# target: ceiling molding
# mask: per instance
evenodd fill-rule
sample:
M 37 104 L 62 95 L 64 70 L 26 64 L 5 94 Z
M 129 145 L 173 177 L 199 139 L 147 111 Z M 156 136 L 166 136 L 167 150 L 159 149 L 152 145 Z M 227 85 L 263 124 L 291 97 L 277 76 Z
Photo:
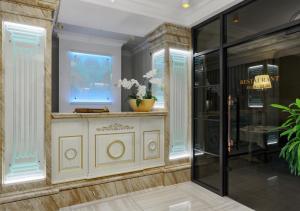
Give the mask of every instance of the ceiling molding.
M 90 35 L 81 33 L 66 31 L 60 31 L 56 34 L 58 34 L 59 39 L 77 41 L 87 43 L 99 44 L 101 45 L 117 47 L 121 47 L 129 40 L 120 40 L 105 38 L 97 36 Z
M 160 1 L 160 3 L 152 1 L 146 0 L 117 0 L 113 3 L 107 0 L 107 1 L 103 0 L 99 1 L 100 0 L 81 0 L 79 1 L 97 5 L 111 8 L 140 15 L 146 16 L 166 21 L 167 22 L 171 22 L 179 24 L 184 24 L 185 21 L 183 19 L 180 14 L 181 10 L 176 8 L 169 7 L 169 6 Z
M 59 15 L 59 21 L 63 23 L 112 32 L 143 37 L 148 33 L 163 23 L 171 23 L 188 27 L 194 26 L 217 14 L 230 7 L 243 1 L 244 0 L 191 0 L 191 7 L 187 9 L 180 8 L 180 0 L 117 0 L 113 3 L 109 0 L 61 0 L 62 10 Z
M 192 6 L 188 9 L 183 9 L 179 6 L 179 7 L 175 7 L 167 4 L 162 1 L 136 0 L 114 0 L 117 1 L 113 3 L 108 0 L 81 0 L 79 1 L 107 7 L 146 16 L 163 20 L 166 22 L 169 22 L 186 26 L 193 26 L 225 10 L 230 7 L 245 0 L 199 0 L 192 2 Z M 178 1 L 178 5 L 180 5 L 180 0 L 176 0 Z

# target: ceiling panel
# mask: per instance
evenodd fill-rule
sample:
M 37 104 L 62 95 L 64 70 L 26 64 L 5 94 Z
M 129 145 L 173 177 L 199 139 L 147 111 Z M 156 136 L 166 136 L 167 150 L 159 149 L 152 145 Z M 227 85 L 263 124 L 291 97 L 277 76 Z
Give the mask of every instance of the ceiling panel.
M 188 9 L 181 8 L 181 0 L 114 0 L 114 3 L 110 0 L 61 0 L 58 18 L 58 22 L 90 28 L 137 36 L 144 36 L 153 30 L 162 23 L 167 22 L 187 26 L 192 26 L 204 20 L 234 4 L 243 1 L 241 0 L 190 0 L 192 6 Z
M 128 12 L 121 11 L 119 10 L 101 6 L 95 6 L 94 4 L 90 4 L 77 0 L 66 1 L 62 1 L 60 10 L 58 18 L 58 22 L 67 24 L 96 29 L 137 36 L 144 36 L 158 26 L 164 22 L 158 19 L 152 18 L 146 16 L 133 14 Z

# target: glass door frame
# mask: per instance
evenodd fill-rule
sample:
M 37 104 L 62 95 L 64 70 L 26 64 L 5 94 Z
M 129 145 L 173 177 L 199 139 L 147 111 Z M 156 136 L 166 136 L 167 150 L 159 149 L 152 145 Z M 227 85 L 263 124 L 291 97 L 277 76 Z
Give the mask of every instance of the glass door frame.
M 220 13 L 197 25 L 192 28 L 192 35 L 193 57 L 199 56 L 214 52 L 219 51 L 220 75 L 220 131 L 219 129 L 220 137 L 220 146 L 219 150 L 220 154 L 220 176 L 221 180 L 220 182 L 221 186 L 218 192 L 212 187 L 195 179 L 194 174 L 194 158 L 195 138 L 194 121 L 191 122 L 192 126 L 192 165 L 191 169 L 192 181 L 222 196 L 228 195 L 228 154 L 227 147 L 228 125 L 228 105 L 227 101 L 228 95 L 228 85 L 227 81 L 228 76 L 227 65 L 227 50 L 228 48 L 240 45 L 246 43 L 278 33 L 285 31 L 289 29 L 300 27 L 300 20 L 288 23 L 266 30 L 257 33 L 231 42 L 226 42 L 226 34 L 227 28 L 226 19 L 226 15 L 250 4 L 258 0 L 246 0 Z M 196 29 L 200 28 L 218 19 L 220 20 L 220 46 L 214 49 L 210 49 L 200 52 L 195 52 L 196 46 Z M 192 89 L 192 114 L 194 115 L 195 111 L 194 102 L 195 104 L 194 95 L 194 89 Z M 194 71 L 195 63 L 193 58 L 192 65 L 193 63 L 192 80 L 192 86 L 194 86 L 195 80 Z

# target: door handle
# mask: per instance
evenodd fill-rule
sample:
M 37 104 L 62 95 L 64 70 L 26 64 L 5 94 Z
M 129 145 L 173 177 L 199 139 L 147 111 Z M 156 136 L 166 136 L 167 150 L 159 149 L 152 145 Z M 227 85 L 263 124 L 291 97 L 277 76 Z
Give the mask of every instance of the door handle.
M 235 143 L 235 147 L 238 151 L 239 149 L 240 133 L 240 101 L 238 96 L 236 99 L 236 123 L 235 121 L 236 125 L 236 132 Z
M 228 130 L 227 145 L 228 152 L 231 152 L 231 150 L 233 146 L 233 141 L 231 137 L 231 107 L 233 106 L 233 102 L 234 103 L 231 95 L 229 95 L 228 98 L 228 103 L 227 101 L 228 109 Z

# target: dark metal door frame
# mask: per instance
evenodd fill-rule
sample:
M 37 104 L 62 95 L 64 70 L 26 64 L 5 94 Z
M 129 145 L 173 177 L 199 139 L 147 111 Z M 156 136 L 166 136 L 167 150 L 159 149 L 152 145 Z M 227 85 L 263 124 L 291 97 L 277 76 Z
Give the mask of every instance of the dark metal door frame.
M 220 112 L 221 116 L 220 123 L 220 165 L 221 187 L 219 191 L 218 191 L 211 187 L 194 179 L 194 151 L 192 150 L 193 154 L 192 159 L 192 170 L 191 168 L 192 181 L 222 196 L 228 195 L 228 160 L 227 141 L 228 115 L 227 108 L 228 110 L 227 99 L 228 91 L 227 84 L 227 79 L 228 75 L 227 70 L 227 50 L 228 48 L 236 46 L 252 41 L 262 38 L 291 29 L 296 27 L 300 27 L 300 20 L 278 26 L 271 29 L 265 30 L 257 33 L 232 42 L 227 43 L 226 36 L 227 27 L 226 24 L 226 15 L 236 10 L 246 6 L 258 0 L 246 0 L 226 10 L 219 14 L 214 16 L 192 28 L 192 39 L 193 53 L 194 57 L 214 52 L 219 51 L 220 60 L 220 88 L 221 86 L 220 95 Z M 220 48 L 211 49 L 200 52 L 195 52 L 197 44 L 196 39 L 196 29 L 204 26 L 218 19 L 220 20 Z M 194 120 L 192 123 L 192 144 L 193 150 L 195 147 Z M 194 101 L 194 89 L 192 89 L 192 113 L 195 114 Z M 195 66 L 194 59 L 193 60 L 192 86 L 194 86 L 194 64 Z

